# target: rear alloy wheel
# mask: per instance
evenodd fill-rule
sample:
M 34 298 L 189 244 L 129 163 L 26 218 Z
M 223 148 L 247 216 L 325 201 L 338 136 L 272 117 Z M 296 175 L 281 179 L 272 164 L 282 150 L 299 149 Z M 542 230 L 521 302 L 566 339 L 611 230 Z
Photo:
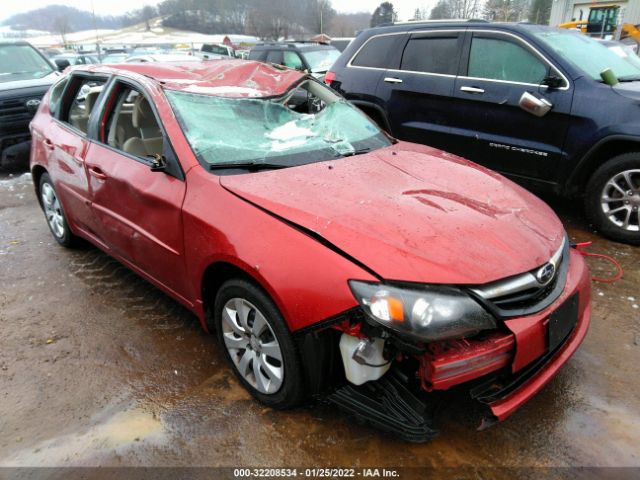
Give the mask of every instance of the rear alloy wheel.
M 587 215 L 602 233 L 612 239 L 631 244 L 640 244 L 640 152 L 620 155 L 607 162 L 596 171 L 589 182 L 585 202 Z
M 79 241 L 71 231 L 68 225 L 65 214 L 52 182 L 48 174 L 44 173 L 40 179 L 39 188 L 41 205 L 51 232 L 58 243 L 66 247 L 72 247 Z
M 303 389 L 299 359 L 290 333 L 280 313 L 269 297 L 260 289 L 248 281 L 238 279 L 226 282 L 220 289 L 216 297 L 214 318 L 220 343 L 233 366 L 236 376 L 255 398 L 268 405 L 278 408 L 285 408 L 293 406 L 300 402 L 303 396 Z

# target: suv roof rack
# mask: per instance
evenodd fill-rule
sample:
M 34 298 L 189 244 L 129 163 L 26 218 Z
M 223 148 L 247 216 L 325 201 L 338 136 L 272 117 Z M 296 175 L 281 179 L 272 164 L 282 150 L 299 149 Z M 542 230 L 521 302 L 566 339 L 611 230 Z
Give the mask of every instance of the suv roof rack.
M 412 20 L 400 22 L 388 23 L 380 26 L 398 25 L 415 24 L 443 23 L 469 22 L 488 23 L 492 23 L 485 19 L 476 18 L 464 19 L 459 18 L 457 19 L 448 19 L 426 20 Z

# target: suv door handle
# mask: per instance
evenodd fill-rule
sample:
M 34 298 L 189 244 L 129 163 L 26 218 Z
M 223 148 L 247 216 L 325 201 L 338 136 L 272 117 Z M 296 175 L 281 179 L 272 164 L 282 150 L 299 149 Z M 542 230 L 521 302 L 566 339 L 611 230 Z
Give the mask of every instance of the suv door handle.
M 459 89 L 463 92 L 475 94 L 481 94 L 485 93 L 485 90 L 480 88 L 475 87 L 463 86 Z
M 107 179 L 107 175 L 98 167 L 90 166 L 92 167 L 88 167 L 88 170 L 90 174 L 99 180 L 105 180 Z
M 384 82 L 388 83 L 392 83 L 396 84 L 404 82 L 402 81 L 404 80 L 394 77 L 385 77 L 384 80 Z
M 46 138 L 45 138 L 43 143 L 47 149 L 52 150 L 55 148 L 53 143 L 50 139 Z

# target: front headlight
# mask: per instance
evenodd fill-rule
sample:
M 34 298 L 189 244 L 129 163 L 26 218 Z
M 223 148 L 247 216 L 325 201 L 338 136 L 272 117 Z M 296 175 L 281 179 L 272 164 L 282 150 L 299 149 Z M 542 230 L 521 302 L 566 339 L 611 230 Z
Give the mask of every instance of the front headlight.
M 349 285 L 355 297 L 369 318 L 381 325 L 409 337 L 425 342 L 469 336 L 483 330 L 496 328 L 495 318 L 465 293 L 453 287 L 427 286 L 420 288 L 402 288 L 381 284 L 350 280 Z

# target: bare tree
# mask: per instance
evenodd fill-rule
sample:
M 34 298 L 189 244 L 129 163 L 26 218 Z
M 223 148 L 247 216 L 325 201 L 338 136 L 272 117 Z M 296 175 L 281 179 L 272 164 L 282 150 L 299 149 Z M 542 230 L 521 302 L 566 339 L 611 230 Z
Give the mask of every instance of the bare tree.
M 54 22 L 55 31 L 61 35 L 63 45 L 67 44 L 66 38 L 66 34 L 70 32 L 70 25 L 67 17 L 63 15 L 56 17 Z
M 464 19 L 475 18 L 479 16 L 480 12 L 481 0 L 439 0 L 435 7 L 431 10 L 430 19 L 436 19 L 459 18 Z
M 328 30 L 329 35 L 339 37 L 351 37 L 355 36 L 356 32 L 363 30 L 369 27 L 369 23 L 371 15 L 365 11 L 361 13 L 345 14 L 339 13 L 334 17 Z

